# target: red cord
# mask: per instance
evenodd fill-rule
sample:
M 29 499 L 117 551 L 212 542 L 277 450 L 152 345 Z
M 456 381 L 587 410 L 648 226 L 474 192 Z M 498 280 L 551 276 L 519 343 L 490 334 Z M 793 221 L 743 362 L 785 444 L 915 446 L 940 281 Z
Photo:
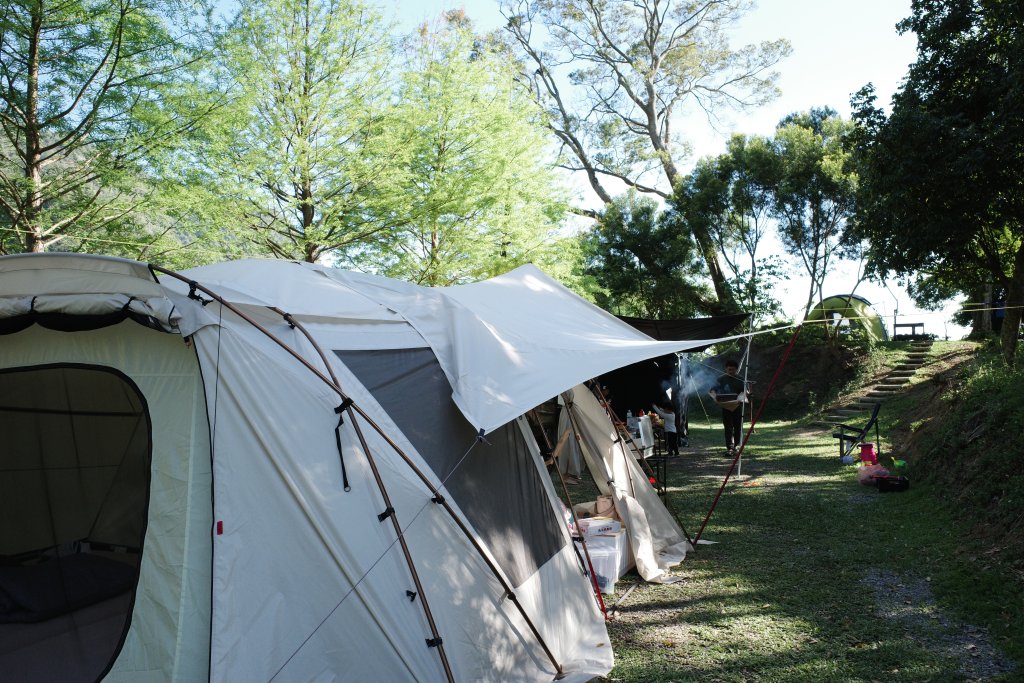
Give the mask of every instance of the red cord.
M 798 325 L 777 368 L 759 407 L 757 414 L 753 418 L 741 445 L 736 454 L 727 473 L 695 538 L 693 545 L 695 546 L 700 539 L 705 528 L 742 454 L 744 448 L 774 388 L 782 369 L 785 365 L 803 326 Z

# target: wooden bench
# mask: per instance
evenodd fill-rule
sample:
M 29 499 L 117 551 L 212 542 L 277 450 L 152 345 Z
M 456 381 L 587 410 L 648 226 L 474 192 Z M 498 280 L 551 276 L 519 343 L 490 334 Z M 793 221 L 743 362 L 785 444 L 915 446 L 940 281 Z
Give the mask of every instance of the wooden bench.
M 893 341 L 899 341 L 928 339 L 929 337 L 924 332 L 924 323 L 893 323 Z M 900 333 L 900 329 L 906 329 L 910 328 L 910 333 Z
M 862 443 L 874 426 L 876 449 L 879 455 L 881 454 L 880 444 L 878 436 L 878 426 L 877 419 L 881 407 L 881 403 L 875 403 L 870 416 L 866 423 L 860 426 L 843 424 L 836 424 L 837 431 L 833 432 L 832 437 L 839 440 L 839 450 L 840 458 L 849 455 L 858 444 Z

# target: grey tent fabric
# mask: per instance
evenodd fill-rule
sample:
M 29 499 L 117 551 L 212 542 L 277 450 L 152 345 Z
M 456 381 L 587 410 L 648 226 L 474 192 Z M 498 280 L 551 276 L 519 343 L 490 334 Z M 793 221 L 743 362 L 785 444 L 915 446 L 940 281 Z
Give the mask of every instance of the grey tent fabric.
M 450 386 L 430 348 L 373 351 L 335 351 L 389 414 L 447 487 L 469 521 L 485 540 L 505 573 L 516 585 L 520 585 L 563 547 L 565 543 L 521 432 L 515 423 L 508 423 L 479 440 L 473 429 L 452 401 Z

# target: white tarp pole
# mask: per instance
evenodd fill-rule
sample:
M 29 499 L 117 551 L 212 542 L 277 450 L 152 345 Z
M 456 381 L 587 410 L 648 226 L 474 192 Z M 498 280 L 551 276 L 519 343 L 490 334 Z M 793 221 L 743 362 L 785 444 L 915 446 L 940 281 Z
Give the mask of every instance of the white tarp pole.
M 750 352 L 753 335 L 753 314 L 751 314 L 748 320 L 748 330 L 750 333 L 747 339 L 747 347 L 744 356 L 744 393 L 748 385 L 749 364 L 750 358 Z M 737 464 L 737 477 L 742 476 L 742 449 Z M 740 404 L 741 416 L 741 423 L 746 410 L 747 401 Z

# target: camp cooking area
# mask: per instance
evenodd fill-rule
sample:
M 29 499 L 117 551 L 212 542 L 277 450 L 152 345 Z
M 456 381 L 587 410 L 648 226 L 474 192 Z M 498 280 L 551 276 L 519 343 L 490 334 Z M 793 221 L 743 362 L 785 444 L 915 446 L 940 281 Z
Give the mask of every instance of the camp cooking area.
M 107 257 L 43 254 L 0 257 L 0 425 L 4 438 L 0 502 L 0 666 L 6 680 L 427 681 L 587 681 L 610 672 L 614 662 L 599 591 L 630 567 L 649 582 L 667 582 L 693 545 L 660 499 L 645 461 L 609 417 L 609 402 L 587 381 L 628 365 L 707 345 L 713 338 L 660 341 L 585 301 L 530 265 L 481 283 L 436 289 L 304 263 L 262 260 L 227 262 L 177 273 L 156 266 Z M 559 444 L 539 443 L 529 415 L 556 396 L 562 425 L 555 439 L 573 445 L 576 467 L 588 467 L 601 490 L 584 520 L 561 501 L 544 460 Z

